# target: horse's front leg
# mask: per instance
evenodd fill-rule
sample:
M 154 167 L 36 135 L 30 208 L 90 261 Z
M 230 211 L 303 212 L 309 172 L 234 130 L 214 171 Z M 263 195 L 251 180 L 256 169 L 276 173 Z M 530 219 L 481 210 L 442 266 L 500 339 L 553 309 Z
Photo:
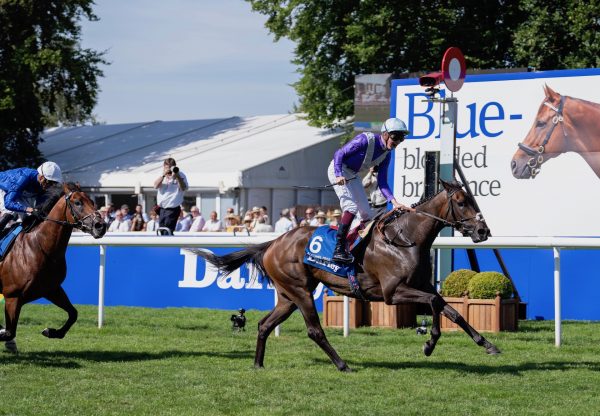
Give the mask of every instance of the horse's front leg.
M 50 293 L 45 296 L 48 300 L 60 308 L 66 311 L 68 315 L 68 318 L 64 325 L 59 329 L 47 328 L 42 331 L 43 335 L 49 338 L 55 338 L 62 339 L 77 320 L 79 314 L 70 301 L 63 288 L 59 286 L 55 291 Z
M 0 327 L 0 342 L 5 342 L 5 349 L 10 352 L 14 353 L 18 352 L 15 339 L 17 330 L 18 321 L 22 304 L 21 298 L 5 298 L 5 320 L 6 328 Z
M 9 352 L 13 353 L 17 353 L 18 351 L 16 342 L 14 338 L 13 339 L 5 342 L 5 349 Z M 5 330 L 4 328 L 1 324 L 0 327 L 0 336 Z
M 442 313 L 449 319 L 454 323 L 461 327 L 473 340 L 476 344 L 485 348 L 488 354 L 499 354 L 500 350 L 486 339 L 477 331 L 470 325 L 466 321 L 456 310 L 449 305 L 445 303 Z

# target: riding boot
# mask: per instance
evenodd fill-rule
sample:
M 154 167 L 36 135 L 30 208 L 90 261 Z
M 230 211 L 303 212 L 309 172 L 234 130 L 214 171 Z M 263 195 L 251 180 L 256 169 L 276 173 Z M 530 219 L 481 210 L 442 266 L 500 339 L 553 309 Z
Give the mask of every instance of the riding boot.
M 352 263 L 354 259 L 352 255 L 347 251 L 346 242 L 348 232 L 350 228 L 350 224 L 345 224 L 339 223 L 336 238 L 336 244 L 332 258 L 332 260 L 337 261 L 343 263 Z
M 6 226 L 10 221 L 14 219 L 13 214 L 11 213 L 4 213 L 0 218 L 0 232 L 3 231 Z

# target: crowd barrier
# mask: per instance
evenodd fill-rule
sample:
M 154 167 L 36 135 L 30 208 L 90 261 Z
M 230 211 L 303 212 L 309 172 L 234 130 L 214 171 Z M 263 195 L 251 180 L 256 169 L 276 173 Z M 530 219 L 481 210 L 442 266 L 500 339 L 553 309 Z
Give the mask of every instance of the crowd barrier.
M 96 240 L 86 234 L 74 233 L 68 245 L 75 247 L 80 246 L 99 246 L 98 293 L 98 326 L 102 327 L 104 316 L 105 284 L 107 247 L 173 247 L 185 250 L 185 248 L 203 248 L 216 250 L 226 248 L 230 251 L 251 244 L 260 243 L 274 239 L 279 235 L 272 233 L 233 236 L 223 233 L 206 233 L 166 236 L 140 235 L 139 233 L 109 234 L 101 239 Z M 470 238 L 460 237 L 438 237 L 433 244 L 433 248 L 510 249 L 548 249 L 552 250 L 553 264 L 554 314 L 555 326 L 555 345 L 560 346 L 561 336 L 561 250 L 565 249 L 574 250 L 595 250 L 600 248 L 600 238 L 531 237 L 491 237 L 485 242 L 474 244 Z M 180 287 L 185 286 L 187 280 L 198 287 L 204 283 L 196 281 L 196 276 L 186 275 L 184 271 L 184 279 L 179 283 Z M 197 260 L 190 256 L 194 253 L 185 256 L 185 262 L 194 263 L 194 269 Z M 348 324 L 345 318 L 344 334 L 348 335 Z M 249 281 L 240 280 L 248 285 Z

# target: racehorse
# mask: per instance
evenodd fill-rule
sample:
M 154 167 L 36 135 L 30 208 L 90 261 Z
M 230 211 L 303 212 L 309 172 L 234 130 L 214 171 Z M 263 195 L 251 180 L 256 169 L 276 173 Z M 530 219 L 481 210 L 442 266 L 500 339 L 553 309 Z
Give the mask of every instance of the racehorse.
M 584 158 L 596 175 L 600 178 L 600 142 L 597 138 L 600 127 L 600 104 L 595 103 L 576 98 L 560 95 L 546 85 L 544 87 L 545 97 L 539 108 L 532 127 L 514 155 L 511 164 L 513 176 L 519 179 L 535 178 L 539 172 L 543 163 L 565 152 L 576 152 Z
M 45 298 L 68 313 L 68 319 L 60 329 L 46 328 L 42 333 L 45 337 L 62 339 L 77 319 L 78 314 L 61 285 L 66 276 L 66 265 L 65 254 L 72 231 L 75 228 L 90 234 L 95 238 L 100 238 L 105 234 L 107 226 L 95 208 L 91 199 L 75 184 L 65 184 L 52 187 L 46 192 L 47 200 L 38 208 L 37 223 L 29 232 L 21 232 L 17 237 L 11 250 L 0 264 L 0 291 L 5 297 L 5 321 L 6 329 L 0 331 L 0 341 L 6 341 L 6 348 L 16 352 L 16 345 L 13 341 L 16 335 L 19 315 L 23 305 L 41 298 Z
M 431 283 L 432 268 L 430 258 L 430 250 L 435 237 L 444 226 L 452 226 L 476 242 L 485 241 L 489 235 L 489 230 L 481 214 L 476 211 L 473 200 L 462 188 L 462 184 L 443 182 L 443 189 L 435 195 L 414 205 L 415 212 L 391 211 L 379 219 L 365 239 L 365 252 L 358 260 L 361 264 L 357 271 L 357 277 L 363 298 L 372 301 L 383 301 L 387 304 L 397 304 L 409 302 L 429 303 L 433 312 L 431 338 L 422 346 L 426 356 L 431 355 L 440 336 L 440 313 L 444 313 L 451 321 L 457 324 L 479 345 L 484 347 L 488 353 L 497 355 L 500 351 L 470 326 L 458 312 L 447 304 Z M 293 229 L 274 240 L 222 256 L 217 256 L 207 251 L 200 250 L 196 252 L 219 270 L 225 276 L 247 262 L 251 262 L 263 275 L 270 279 L 277 291 L 277 306 L 258 323 L 258 335 L 254 366 L 258 368 L 263 367 L 267 339 L 272 330 L 287 319 L 295 309 L 299 308 L 304 318 L 309 337 L 325 352 L 340 371 L 350 371 L 348 367 L 329 343 L 321 326 L 312 293 L 320 282 L 336 292 L 356 299 L 357 295 L 351 290 L 347 279 L 307 265 L 303 263 L 305 248 L 315 228 L 307 226 Z

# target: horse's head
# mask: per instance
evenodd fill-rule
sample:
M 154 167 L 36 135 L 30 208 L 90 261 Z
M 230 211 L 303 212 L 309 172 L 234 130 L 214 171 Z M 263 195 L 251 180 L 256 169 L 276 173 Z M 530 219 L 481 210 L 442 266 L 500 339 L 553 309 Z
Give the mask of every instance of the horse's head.
M 107 232 L 107 225 L 102 218 L 98 211 L 95 210 L 94 202 L 80 189 L 79 185 L 71 183 L 64 183 L 66 184 L 53 186 L 46 191 L 45 200 L 38 208 L 42 218 L 46 220 L 65 225 L 71 226 L 89 234 L 96 238 L 102 237 Z
M 447 204 L 445 210 L 446 214 L 444 219 L 454 226 L 464 236 L 470 236 L 474 243 L 485 241 L 490 236 L 490 231 L 482 215 L 477 209 L 474 199 L 463 189 L 463 185 L 455 181 L 450 182 L 441 181 L 444 188 L 447 193 Z
M 563 115 L 564 105 L 566 97 L 562 96 L 554 91 L 546 85 L 544 87 L 545 97 L 539 108 L 534 122 L 523 142 L 518 144 L 519 147 L 513 157 L 511 163 L 512 172 L 514 177 L 518 179 L 534 178 L 539 172 L 543 163 L 548 160 L 555 157 L 569 149 L 567 138 L 563 121 Z M 556 128 L 559 123 L 561 128 Z
M 91 235 L 97 239 L 103 237 L 107 230 L 107 224 L 102 218 L 100 214 L 95 208 L 94 202 L 90 199 L 86 193 L 81 190 L 78 184 L 63 184 L 64 197 L 66 208 L 66 221 L 73 224 L 78 229 Z

